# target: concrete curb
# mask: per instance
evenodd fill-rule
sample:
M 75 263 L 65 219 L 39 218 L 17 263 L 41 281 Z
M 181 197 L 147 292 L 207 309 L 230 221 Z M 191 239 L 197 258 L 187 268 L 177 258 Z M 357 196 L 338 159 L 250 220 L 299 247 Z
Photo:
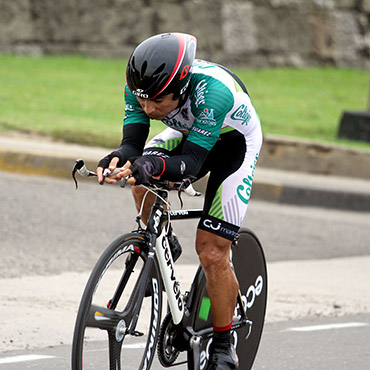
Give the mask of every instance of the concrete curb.
M 370 181 L 363 179 L 356 179 L 345 177 L 337 177 L 278 170 L 270 170 L 264 167 L 264 161 L 257 168 L 253 186 L 253 199 L 279 203 L 321 207 L 355 211 L 370 212 Z M 71 172 L 75 159 L 83 157 L 89 169 L 95 169 L 97 161 L 109 151 L 110 149 L 85 147 L 78 145 L 28 139 L 19 140 L 14 138 L 0 137 L 0 170 L 29 174 L 67 178 L 71 178 Z M 207 179 L 202 179 L 195 184 L 197 189 L 204 192 Z M 285 145 L 282 142 L 279 146 L 280 153 L 287 149 L 281 148 Z M 301 157 L 296 157 L 296 163 L 302 161 Z M 364 164 L 367 160 L 367 152 L 361 157 L 365 157 Z M 266 148 L 264 153 L 270 149 Z
M 361 178 L 370 180 L 370 151 L 352 148 L 346 148 L 336 145 L 321 144 L 307 140 L 293 138 L 281 137 L 274 135 L 264 135 L 264 141 L 258 163 L 262 167 L 315 174 Z
M 348 192 L 336 190 L 305 188 L 297 186 L 279 183 L 270 183 L 256 180 L 253 185 L 252 198 L 277 203 L 296 205 L 318 207 L 365 212 L 370 212 L 370 194 L 366 193 L 359 193 L 348 191 Z

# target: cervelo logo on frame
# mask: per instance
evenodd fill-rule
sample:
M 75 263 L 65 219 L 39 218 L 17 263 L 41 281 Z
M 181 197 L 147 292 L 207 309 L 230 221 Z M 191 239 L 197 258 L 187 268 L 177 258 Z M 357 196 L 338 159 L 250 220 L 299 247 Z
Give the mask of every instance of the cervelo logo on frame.
M 175 271 L 174 269 L 172 257 L 167 238 L 163 238 L 162 241 L 162 247 L 164 252 L 164 256 L 166 261 L 167 266 L 171 271 L 170 278 L 173 285 L 173 289 L 172 292 L 174 293 L 179 311 L 183 311 L 183 302 L 181 296 L 180 285 L 175 275 Z

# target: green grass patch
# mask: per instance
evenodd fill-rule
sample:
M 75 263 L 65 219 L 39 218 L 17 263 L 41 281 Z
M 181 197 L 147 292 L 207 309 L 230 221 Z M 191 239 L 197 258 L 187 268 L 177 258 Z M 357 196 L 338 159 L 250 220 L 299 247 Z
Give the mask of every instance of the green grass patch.
M 340 140 L 336 138 L 339 128 L 339 124 L 343 111 L 362 111 L 367 109 L 367 103 L 369 83 L 369 73 L 361 70 L 328 68 L 310 68 L 304 69 L 282 68 L 274 69 L 240 69 L 236 71 L 248 88 L 255 107 L 261 118 L 264 133 L 299 137 L 338 144 L 351 145 L 370 148 L 370 144 Z
M 0 130 L 15 130 L 40 133 L 70 142 L 111 147 L 115 147 L 120 143 L 124 111 L 123 90 L 125 80 L 126 60 L 112 59 L 107 60 L 73 56 L 60 57 L 56 56 L 32 57 L 1 55 L 0 60 Z M 238 68 L 234 70 L 246 84 L 261 120 L 264 133 L 291 136 L 370 149 L 370 144 L 336 140 L 341 114 L 345 111 L 366 110 L 369 84 L 369 74 L 365 71 L 350 69 L 318 68 L 298 69 L 286 68 L 254 69 Z M 153 122 L 151 136 L 162 130 L 164 126 L 161 122 Z

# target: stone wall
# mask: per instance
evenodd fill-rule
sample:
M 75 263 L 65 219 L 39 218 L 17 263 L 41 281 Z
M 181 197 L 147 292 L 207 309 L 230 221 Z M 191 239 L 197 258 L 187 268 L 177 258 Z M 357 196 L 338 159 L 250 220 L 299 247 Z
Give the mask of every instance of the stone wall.
M 153 34 L 170 31 L 188 32 L 198 36 L 198 57 L 229 64 L 245 64 L 250 66 L 285 65 L 301 66 L 312 65 L 328 65 L 370 68 L 370 0 L 165 0 L 0 0 L 0 53 L 49 54 L 79 53 L 86 55 L 105 57 L 127 57 L 135 46 L 144 39 Z

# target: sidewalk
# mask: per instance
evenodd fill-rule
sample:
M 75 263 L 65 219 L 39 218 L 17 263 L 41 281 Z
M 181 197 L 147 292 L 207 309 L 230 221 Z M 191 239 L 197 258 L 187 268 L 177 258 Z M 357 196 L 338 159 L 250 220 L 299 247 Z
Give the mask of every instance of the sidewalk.
M 253 198 L 272 202 L 289 204 L 313 206 L 366 212 L 370 212 L 370 180 L 365 178 L 359 178 L 340 176 L 312 174 L 302 172 L 288 171 L 281 169 L 270 169 L 264 166 L 265 160 L 257 167 L 253 187 Z M 70 178 L 73 164 L 76 158 L 83 158 L 89 168 L 95 169 L 97 161 L 109 152 L 107 148 L 89 147 L 52 141 L 44 138 L 23 135 L 9 136 L 1 135 L 0 140 L 0 170 L 10 171 L 28 174 L 34 174 Z M 204 191 L 205 181 L 200 180 L 197 185 L 198 190 Z M 262 153 L 264 159 L 269 155 L 274 157 L 274 153 Z M 295 158 L 298 163 L 300 158 Z M 355 161 L 352 167 L 356 167 Z

